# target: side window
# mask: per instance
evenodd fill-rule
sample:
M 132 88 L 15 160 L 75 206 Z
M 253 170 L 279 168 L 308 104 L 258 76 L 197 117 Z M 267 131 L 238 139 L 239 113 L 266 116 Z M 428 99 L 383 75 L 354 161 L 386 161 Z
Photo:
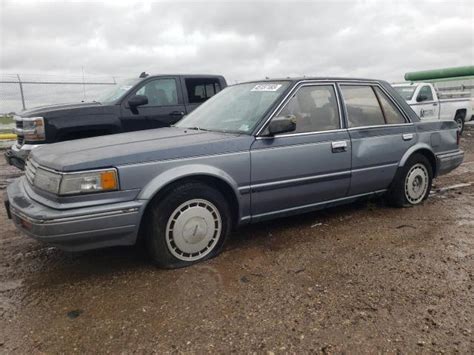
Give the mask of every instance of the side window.
M 175 79 L 157 79 L 149 82 L 139 89 L 135 94 L 138 95 L 143 95 L 147 96 L 148 100 L 148 104 L 145 106 L 155 106 L 178 105 L 177 88 Z
M 280 112 L 278 116 L 294 116 L 296 120 L 296 128 L 295 133 L 326 131 L 340 128 L 340 121 L 335 91 L 333 85 L 326 85 L 322 86 L 305 86 L 299 89 L 295 95 L 290 100 Z
M 379 87 L 374 87 L 374 91 L 375 90 L 378 97 L 385 117 L 387 124 L 398 124 L 406 122 L 403 116 L 397 108 L 388 98 L 382 91 Z
M 418 102 L 425 101 L 433 101 L 433 95 L 430 86 L 426 85 L 420 89 L 417 99 Z M 420 99 L 423 98 L 422 100 Z
M 213 96 L 221 90 L 221 87 L 218 79 L 198 78 L 190 78 L 185 80 L 185 82 L 188 95 L 188 103 L 201 103 L 205 101 L 209 98 Z
M 381 109 L 372 87 L 368 86 L 353 86 L 343 85 L 341 88 L 347 112 L 349 127 L 356 127 L 376 125 L 382 125 L 386 123 Z

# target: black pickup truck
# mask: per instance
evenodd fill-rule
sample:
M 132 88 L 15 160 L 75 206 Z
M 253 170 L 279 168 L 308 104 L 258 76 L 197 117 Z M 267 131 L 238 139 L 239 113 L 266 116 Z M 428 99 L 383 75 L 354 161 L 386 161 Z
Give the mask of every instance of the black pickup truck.
M 114 86 L 112 90 L 106 93 L 96 101 L 73 104 L 67 104 L 44 106 L 21 112 L 21 116 L 15 116 L 16 126 L 17 142 L 4 154 L 8 163 L 22 169 L 31 150 L 43 144 L 131 131 L 150 129 L 171 126 L 202 103 L 227 86 L 224 76 L 212 75 L 150 75 L 143 73 L 138 78 L 128 79 Z

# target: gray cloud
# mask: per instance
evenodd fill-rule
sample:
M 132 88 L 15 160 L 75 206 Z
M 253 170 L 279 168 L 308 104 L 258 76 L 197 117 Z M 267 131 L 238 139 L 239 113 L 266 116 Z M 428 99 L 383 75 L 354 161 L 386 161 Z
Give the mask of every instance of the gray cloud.
M 389 80 L 402 80 L 405 71 L 474 64 L 474 7 L 470 1 L 410 1 L 367 1 L 257 2 L 242 1 L 186 2 L 152 2 L 139 4 L 80 2 L 33 2 L 2 1 L 0 30 L 1 42 L 0 66 L 3 73 L 35 73 L 80 74 L 83 66 L 87 74 L 133 76 L 144 70 L 154 73 L 187 72 L 223 73 L 230 81 L 277 76 L 302 75 L 332 75 L 382 78 Z

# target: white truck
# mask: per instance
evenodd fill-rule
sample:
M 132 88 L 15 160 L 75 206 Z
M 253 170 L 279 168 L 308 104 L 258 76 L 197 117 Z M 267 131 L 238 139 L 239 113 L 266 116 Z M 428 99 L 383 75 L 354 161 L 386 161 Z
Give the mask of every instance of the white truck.
M 465 122 L 469 121 L 472 117 L 473 112 L 472 105 L 471 97 L 462 97 L 461 93 L 458 97 L 452 98 L 452 93 L 450 98 L 440 98 L 440 93 L 431 83 L 419 82 L 395 84 L 392 85 L 395 89 L 407 102 L 422 120 L 456 120 L 461 134 L 463 130 Z

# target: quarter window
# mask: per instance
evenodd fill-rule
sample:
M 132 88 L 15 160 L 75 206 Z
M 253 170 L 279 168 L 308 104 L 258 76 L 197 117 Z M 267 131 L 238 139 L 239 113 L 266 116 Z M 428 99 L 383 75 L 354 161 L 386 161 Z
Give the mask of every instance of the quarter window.
M 349 127 L 356 127 L 378 125 L 382 125 L 386 123 L 381 109 L 372 87 L 368 86 L 343 86 L 341 88 L 345 104 L 348 117 L 348 121 Z
M 280 112 L 279 116 L 293 116 L 296 121 L 296 128 L 295 133 L 311 132 L 332 130 L 341 128 L 335 91 L 333 85 L 325 85 L 323 86 L 305 86 L 299 89 L 295 95 L 290 100 Z
M 147 83 L 136 92 L 136 95 L 143 95 L 147 96 L 148 100 L 148 104 L 145 106 L 157 106 L 178 105 L 177 88 L 175 79 L 157 79 L 151 81 Z
M 387 124 L 396 124 L 405 123 L 405 119 L 400 112 L 396 107 L 387 97 L 382 91 L 379 87 L 373 87 L 379 99 Z

